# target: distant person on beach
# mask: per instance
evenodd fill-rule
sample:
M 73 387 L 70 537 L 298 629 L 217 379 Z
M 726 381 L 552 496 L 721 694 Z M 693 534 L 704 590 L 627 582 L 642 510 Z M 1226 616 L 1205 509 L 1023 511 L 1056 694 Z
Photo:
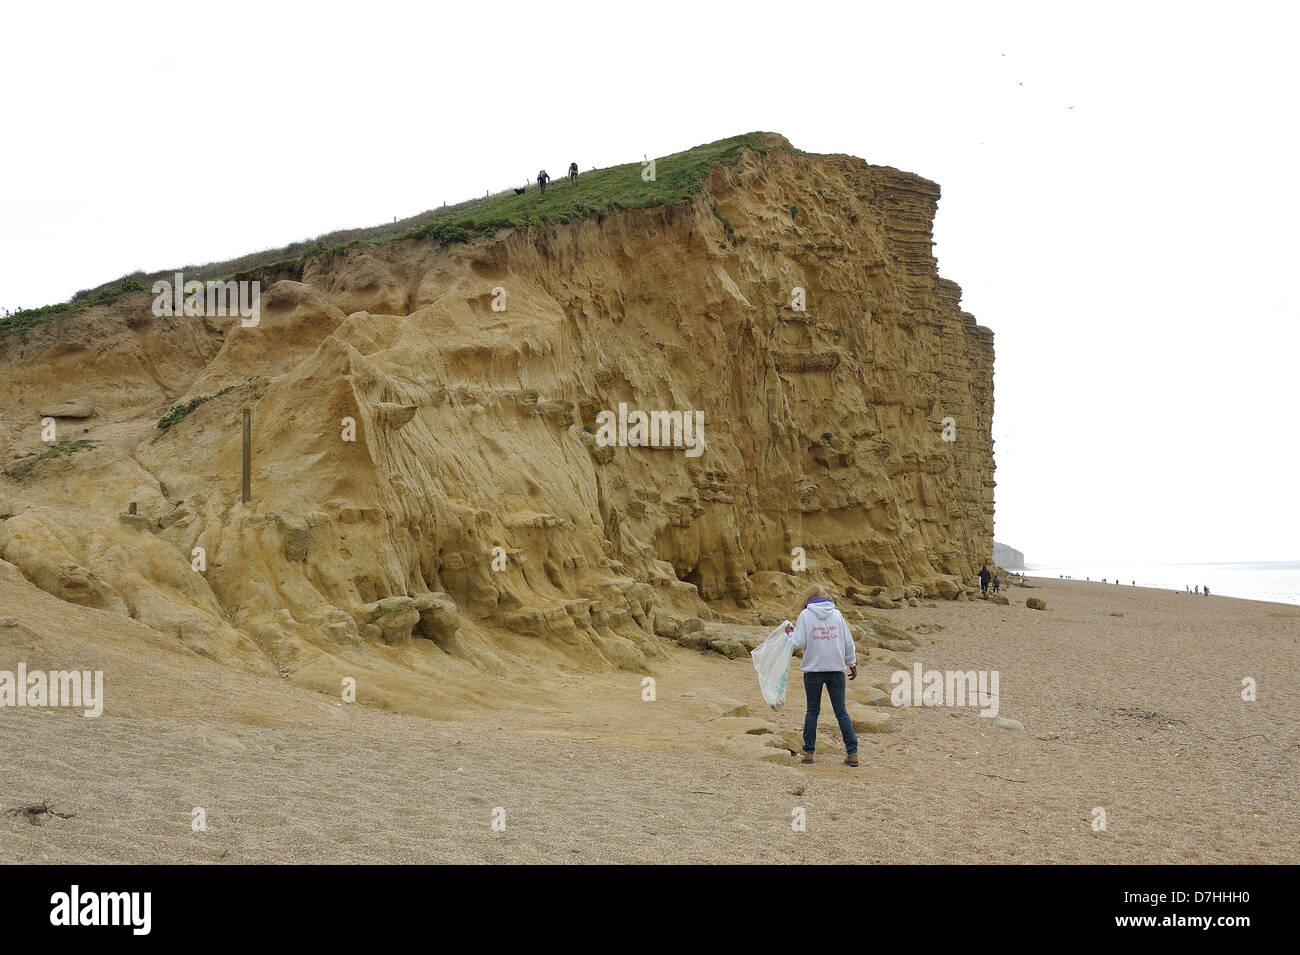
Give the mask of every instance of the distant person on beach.
M 537 179 L 541 193 L 544 197 L 547 182 L 551 179 L 544 169 L 538 173 Z
M 855 646 L 847 623 L 821 585 L 813 585 L 807 590 L 804 606 L 791 633 L 792 646 L 804 649 L 801 665 L 807 703 L 804 725 L 802 763 L 814 763 L 816 732 L 820 712 L 822 688 L 826 689 L 843 738 L 846 753 L 845 766 L 858 767 L 858 742 L 845 702 L 846 683 L 845 668 L 849 670 L 848 680 L 854 680 L 857 674 Z
M 569 169 L 569 179 L 572 184 L 576 184 L 578 177 L 578 164 L 575 162 L 571 162 Z
M 1210 595 L 1210 591 L 1207 585 L 1203 587 L 1203 591 L 1204 595 Z
M 1201 586 L 1197 585 L 1194 589 L 1194 594 L 1199 596 L 1200 592 L 1200 587 Z
M 994 594 L 1000 593 L 1001 585 L 1000 576 L 995 573 L 992 579 L 992 589 Z
M 987 594 L 991 576 L 986 565 L 982 567 L 979 576 L 981 591 L 986 597 Z

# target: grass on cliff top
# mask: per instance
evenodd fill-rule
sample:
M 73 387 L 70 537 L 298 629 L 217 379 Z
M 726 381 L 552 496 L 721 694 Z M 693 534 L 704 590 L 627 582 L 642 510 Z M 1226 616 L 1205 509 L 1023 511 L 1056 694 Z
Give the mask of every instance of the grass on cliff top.
M 137 281 L 126 279 L 117 284 L 103 287 L 91 293 L 80 293 L 86 296 L 80 299 L 76 297 L 70 302 L 43 306 L 0 315 L 0 337 L 13 333 L 25 334 L 32 327 L 49 324 L 65 313 L 80 312 L 92 305 L 110 302 L 127 293 L 146 291 L 145 286 Z
M 736 163 L 743 148 L 765 153 L 771 148 L 766 133 L 754 132 L 707 144 L 655 160 L 654 180 L 646 179 L 646 162 L 636 162 L 580 173 L 576 183 L 569 182 L 566 165 L 548 184 L 544 197 L 535 180 L 529 182 L 523 195 L 509 191 L 467 202 L 446 210 L 435 210 L 431 221 L 331 244 L 328 235 L 310 244 L 299 257 L 269 262 L 245 270 L 220 276 L 221 280 L 249 276 L 263 268 L 300 272 L 309 257 L 341 253 L 360 244 L 376 245 L 411 239 L 433 239 L 444 245 L 471 241 L 476 237 L 490 235 L 503 228 L 560 224 L 622 209 L 645 209 L 687 199 L 701 189 L 704 175 L 712 165 Z
M 0 318 L 0 337 L 50 323 L 60 317 L 115 298 L 128 291 L 145 291 L 158 279 L 172 280 L 176 270 L 197 281 L 256 279 L 265 274 L 269 279 L 300 278 L 307 260 L 315 256 L 336 254 L 362 244 L 379 244 L 412 239 L 431 239 L 447 245 L 491 234 L 501 228 L 558 224 L 618 210 L 648 208 L 687 199 L 701 189 L 705 173 L 712 165 L 736 163 L 745 148 L 762 153 L 773 149 L 767 132 L 751 132 L 655 159 L 655 181 L 642 179 L 643 163 L 639 161 L 580 173 L 577 184 L 567 181 L 567 164 L 546 171 L 554 175 L 543 198 L 535 180 L 529 182 L 525 193 L 517 197 L 512 190 L 425 212 L 401 222 L 361 229 L 342 230 L 281 248 L 247 255 L 235 260 L 147 274 L 140 271 L 113 283 L 80 292 L 69 302 L 24 310 Z

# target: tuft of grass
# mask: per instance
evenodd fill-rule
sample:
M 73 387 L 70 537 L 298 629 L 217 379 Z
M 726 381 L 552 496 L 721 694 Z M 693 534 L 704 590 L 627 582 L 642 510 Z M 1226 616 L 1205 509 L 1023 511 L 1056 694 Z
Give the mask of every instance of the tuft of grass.
M 4 475 L 20 482 L 30 475 L 33 469 L 42 462 L 62 457 L 67 457 L 78 452 L 92 449 L 103 442 L 91 439 L 79 439 L 72 441 L 60 441 L 44 452 L 38 455 L 34 451 L 25 457 L 28 459 L 3 470 Z
M 235 386 L 231 385 L 224 388 L 212 395 L 201 395 L 184 404 L 177 404 L 158 422 L 157 427 L 161 430 L 165 431 L 182 420 L 202 404 L 233 391 Z

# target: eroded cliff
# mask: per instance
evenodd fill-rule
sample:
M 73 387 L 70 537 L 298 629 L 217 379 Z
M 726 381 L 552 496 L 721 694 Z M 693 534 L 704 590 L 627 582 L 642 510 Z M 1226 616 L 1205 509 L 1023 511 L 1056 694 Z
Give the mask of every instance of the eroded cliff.
M 647 670 L 676 617 L 788 612 L 809 578 L 901 596 L 950 595 L 992 554 L 992 334 L 960 309 L 960 288 L 937 275 L 930 232 L 940 190 L 926 179 L 845 156 L 806 156 L 772 136 L 764 148 L 710 168 L 693 198 L 660 207 L 596 214 L 568 224 L 517 228 L 449 247 L 431 239 L 358 246 L 306 259 L 299 278 L 266 287 L 256 328 L 232 318 L 156 317 L 145 292 L 0 342 L 0 404 L 10 466 L 42 451 L 42 414 L 68 399 L 94 400 L 93 418 L 58 418 L 58 439 L 100 443 L 48 459 L 0 484 L 0 555 L 35 585 L 65 599 L 134 617 L 208 655 L 316 682 L 339 659 L 426 670 L 450 664 L 499 673 L 512 653 L 584 667 Z M 625 410 L 701 414 L 705 450 L 604 445 L 600 414 Z M 252 408 L 252 501 L 240 502 L 242 409 Z M 175 404 L 214 395 L 164 430 L 156 422 Z

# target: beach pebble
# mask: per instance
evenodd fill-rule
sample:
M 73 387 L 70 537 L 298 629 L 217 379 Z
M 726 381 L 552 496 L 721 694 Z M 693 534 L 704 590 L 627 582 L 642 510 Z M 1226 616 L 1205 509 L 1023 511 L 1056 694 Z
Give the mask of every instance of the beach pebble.
M 991 719 L 991 721 L 994 726 L 1005 729 L 1023 731 L 1025 728 L 1022 723 L 1014 719 L 999 716 Z
M 1035 597 L 1031 597 L 1026 600 L 1026 606 L 1031 609 L 1040 610 L 1047 610 L 1047 604 L 1043 599 Z

